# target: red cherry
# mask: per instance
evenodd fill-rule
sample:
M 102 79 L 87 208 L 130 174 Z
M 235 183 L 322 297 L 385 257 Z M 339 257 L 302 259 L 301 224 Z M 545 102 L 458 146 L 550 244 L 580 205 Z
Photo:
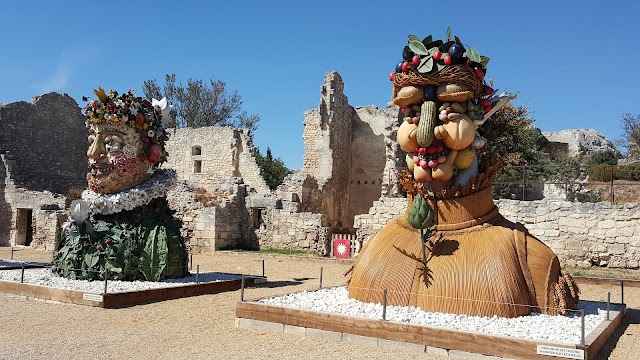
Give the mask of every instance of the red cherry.
M 419 165 L 421 160 L 416 154 L 415 156 L 414 154 L 413 159 L 414 164 L 418 164 Z
M 97 245 L 96 248 L 98 251 L 102 251 L 102 246 L 101 245 Z
M 418 153 L 421 155 L 425 155 L 428 151 L 428 149 L 426 148 L 418 148 Z
M 474 69 L 474 73 L 476 77 L 480 80 L 482 80 L 483 79 L 485 75 L 483 71 L 478 67 L 475 67 Z
M 429 167 L 434 168 L 437 166 L 438 166 L 438 162 L 435 160 L 429 160 L 428 165 Z
M 428 149 L 427 147 L 427 153 L 430 155 L 434 154 L 436 151 L 436 147 L 432 146 L 431 145 Z
M 488 86 L 484 86 L 484 93 L 487 95 L 493 94 L 494 90 L 492 87 Z
M 438 50 L 437 49 L 433 55 L 433 59 L 438 60 L 442 59 L 441 58 L 442 53 Z
M 437 162 L 440 164 L 442 164 L 446 162 L 447 160 L 446 156 L 442 155 L 443 156 L 438 157 Z
M 489 105 L 485 106 L 484 105 L 483 110 L 486 114 L 487 113 L 491 110 L 492 107 Z
M 420 160 L 419 166 L 423 168 L 424 169 L 426 169 L 428 166 L 428 164 L 426 160 Z
M 404 72 L 408 71 L 409 67 L 409 63 L 405 61 L 402 66 L 402 71 Z
M 436 151 L 438 152 L 442 152 L 443 150 L 443 146 L 439 145 L 438 147 L 437 145 Z
M 112 243 L 110 239 L 106 239 L 108 240 L 105 240 L 105 242 L 108 246 L 109 245 Z
M 402 114 L 403 113 L 405 113 L 406 109 L 406 107 L 401 107 Z
M 450 55 L 448 53 L 444 58 L 444 64 L 446 65 L 450 65 L 452 63 L 452 59 Z
M 393 72 L 391 72 L 389 76 L 389 80 L 392 81 L 393 81 L 393 80 L 395 73 Z
M 479 105 L 484 106 L 490 105 L 490 100 L 488 99 L 480 99 L 478 102 Z
M 414 57 L 412 59 L 412 63 L 416 65 L 418 65 L 420 62 L 420 57 L 418 55 L 414 55 Z
M 452 107 L 447 107 L 445 111 L 446 111 L 447 114 L 451 113 L 453 111 Z

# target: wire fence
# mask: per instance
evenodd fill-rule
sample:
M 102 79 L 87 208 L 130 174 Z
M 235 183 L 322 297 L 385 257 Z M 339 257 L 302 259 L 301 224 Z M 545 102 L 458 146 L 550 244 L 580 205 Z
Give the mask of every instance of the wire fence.
M 614 203 L 640 202 L 640 165 L 627 165 L 623 166 L 603 165 L 584 166 L 580 165 L 548 165 L 505 166 L 494 183 L 494 198 L 525 200 L 539 200 L 548 196 L 563 197 L 569 201 L 592 202 L 606 201 Z

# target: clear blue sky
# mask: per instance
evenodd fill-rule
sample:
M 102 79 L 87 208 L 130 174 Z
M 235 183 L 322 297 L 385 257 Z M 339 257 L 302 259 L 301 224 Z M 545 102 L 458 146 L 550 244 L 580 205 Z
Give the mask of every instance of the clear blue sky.
M 498 88 L 521 93 L 517 103 L 534 111 L 537 126 L 546 132 L 572 128 L 595 128 L 611 140 L 620 136 L 620 120 L 623 113 L 640 114 L 640 4 L 636 1 L 407 1 L 164 1 L 4 1 L 0 2 L 0 102 L 29 101 L 38 94 L 53 91 L 70 94 L 82 107 L 82 95 L 90 96 L 98 86 L 123 92 L 133 87 L 141 91 L 143 80 L 154 78 L 163 81 L 165 73 L 172 73 L 185 82 L 187 78 L 220 79 L 243 96 L 245 111 L 262 116 L 254 141 L 264 154 L 267 146 L 291 168 L 301 168 L 304 148 L 302 140 L 304 110 L 318 107 L 324 72 L 336 70 L 342 75 L 350 104 L 354 106 L 376 105 L 383 108 L 390 99 L 392 87 L 387 77 L 399 60 L 408 35 L 444 37 L 447 26 L 465 43 L 491 58 L 488 73 Z

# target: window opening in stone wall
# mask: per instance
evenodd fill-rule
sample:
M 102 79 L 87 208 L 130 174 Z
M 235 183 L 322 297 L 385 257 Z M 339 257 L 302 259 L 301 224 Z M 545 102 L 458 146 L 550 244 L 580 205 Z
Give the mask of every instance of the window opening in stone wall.
M 15 240 L 16 245 L 21 245 L 30 246 L 33 238 L 33 230 L 32 209 L 18 208 L 17 211 L 17 218 L 16 225 L 17 231 L 16 242 Z
M 190 155 L 195 156 L 202 155 L 202 152 L 201 147 L 196 145 L 192 147 L 192 154 Z
M 264 216 L 266 209 L 262 208 L 252 208 L 252 228 L 255 229 L 265 229 Z
M 193 172 L 196 173 L 201 173 L 202 171 L 202 161 L 200 160 L 196 160 L 194 161 Z

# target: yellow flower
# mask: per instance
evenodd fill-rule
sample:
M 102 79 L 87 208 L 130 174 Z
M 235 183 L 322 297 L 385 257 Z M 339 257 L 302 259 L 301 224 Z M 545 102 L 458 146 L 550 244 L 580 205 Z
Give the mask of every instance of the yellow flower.
M 144 130 L 148 130 L 149 128 L 150 127 L 148 123 L 145 123 L 143 127 Z

